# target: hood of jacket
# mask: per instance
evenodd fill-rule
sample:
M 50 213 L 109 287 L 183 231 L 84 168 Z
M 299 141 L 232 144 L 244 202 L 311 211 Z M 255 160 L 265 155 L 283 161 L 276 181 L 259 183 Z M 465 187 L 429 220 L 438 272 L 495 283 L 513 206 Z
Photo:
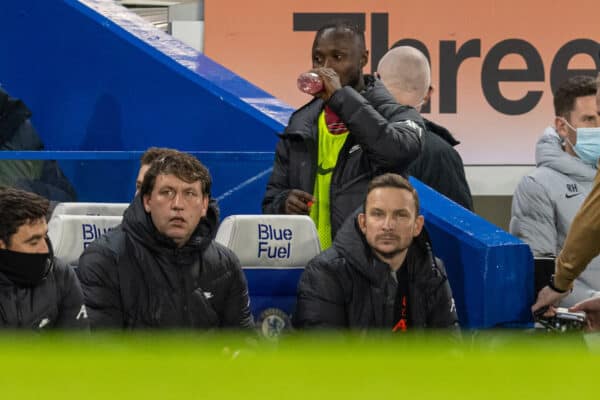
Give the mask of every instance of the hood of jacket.
M 356 270 L 377 287 L 381 286 L 389 273 L 389 265 L 383 262 L 377 262 L 376 258 L 367 242 L 358 225 L 357 216 L 364 210 L 358 209 L 346 220 L 338 232 L 334 241 L 333 246 L 340 255 L 345 258 L 350 266 Z M 423 258 L 427 257 L 435 263 L 432 252 L 429 237 L 424 227 L 421 234 L 414 239 L 409 248 L 407 255 L 406 262 L 409 267 L 409 279 L 414 280 L 416 275 L 421 271 L 414 268 Z
M 552 169 L 577 181 L 593 181 L 594 177 L 596 173 L 596 169 L 578 158 L 570 155 L 563 148 L 562 139 L 553 127 L 547 127 L 538 141 L 536 145 L 536 167 L 546 167 Z
M 305 137 L 310 137 L 317 134 L 317 130 L 315 128 L 317 119 L 324 106 L 324 101 L 316 97 L 309 102 L 297 110 L 291 115 L 290 120 L 282 136 L 291 135 L 299 135 Z M 364 75 L 365 88 L 359 93 L 365 97 L 374 108 L 379 109 L 386 106 L 401 107 L 409 111 L 410 107 L 398 105 L 394 98 L 385 87 L 381 81 L 370 75 Z
M 449 130 L 444 127 L 433 122 L 427 119 L 423 118 L 425 123 L 426 130 L 435 134 L 445 141 L 450 145 L 454 147 L 460 143 L 452 134 Z
M 13 135 L 23 122 L 31 117 L 31 112 L 21 100 L 10 97 L 7 92 L 0 88 L 0 143 L 3 143 L 11 139 Z
M 168 250 L 174 250 L 178 248 L 173 240 L 159 232 L 153 224 L 150 214 L 145 211 L 141 195 L 137 195 L 124 213 L 122 225 L 123 230 L 133 237 L 135 241 L 145 247 L 152 253 Z M 217 203 L 211 202 L 206 216 L 202 218 L 186 244 L 179 249 L 183 252 L 202 251 L 211 243 L 217 228 L 217 219 L 218 212 L 214 208 Z

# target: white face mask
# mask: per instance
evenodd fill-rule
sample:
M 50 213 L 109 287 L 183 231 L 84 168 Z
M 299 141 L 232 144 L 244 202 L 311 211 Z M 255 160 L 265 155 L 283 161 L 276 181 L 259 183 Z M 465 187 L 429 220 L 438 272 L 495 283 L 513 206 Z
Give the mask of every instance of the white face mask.
M 600 127 L 580 128 L 575 128 L 564 118 L 560 117 L 567 125 L 571 129 L 576 132 L 576 143 L 574 146 L 567 137 L 565 139 L 579 158 L 586 163 L 591 165 L 596 166 L 600 157 Z

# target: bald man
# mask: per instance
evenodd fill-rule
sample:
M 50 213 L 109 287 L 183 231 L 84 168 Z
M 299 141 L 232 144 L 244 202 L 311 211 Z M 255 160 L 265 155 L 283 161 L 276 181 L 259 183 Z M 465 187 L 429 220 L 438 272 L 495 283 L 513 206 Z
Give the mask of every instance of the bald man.
M 426 126 L 424 145 L 421 155 L 409 166 L 407 173 L 413 176 L 447 197 L 469 210 L 473 209 L 470 189 L 466 180 L 462 159 L 458 153 L 453 147 L 460 143 L 452 135 L 447 129 L 428 120 L 424 119 Z M 422 106 L 429 101 L 433 90 L 431 83 L 431 73 L 429 63 L 424 54 L 415 48 L 407 46 L 399 46 L 391 49 L 383 56 L 378 65 L 377 73 L 386 87 L 395 98 L 399 104 L 411 106 L 420 111 Z

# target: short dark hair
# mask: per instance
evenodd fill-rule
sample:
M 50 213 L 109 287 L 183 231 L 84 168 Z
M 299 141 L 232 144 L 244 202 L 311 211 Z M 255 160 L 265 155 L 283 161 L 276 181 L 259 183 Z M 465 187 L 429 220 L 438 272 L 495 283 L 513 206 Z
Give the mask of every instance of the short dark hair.
M 49 206 L 48 200 L 36 194 L 22 190 L 13 188 L 0 186 L 0 238 L 6 246 L 9 246 L 11 237 L 16 233 L 21 226 L 46 217 Z
M 568 79 L 558 87 L 554 95 L 554 105 L 555 115 L 561 117 L 568 118 L 571 111 L 573 111 L 574 105 L 576 98 L 586 96 L 595 95 L 597 91 L 596 79 L 590 76 L 577 75 Z
M 360 28 L 357 24 L 352 22 L 348 20 L 335 20 L 322 26 L 316 33 L 313 43 L 312 49 L 314 50 L 317 42 L 326 30 L 332 29 L 338 32 L 349 31 L 354 37 L 358 38 L 360 46 L 362 47 L 361 50 L 366 50 L 366 43 L 364 34 L 364 30 Z
M 211 177 L 207 168 L 195 157 L 190 154 L 173 150 L 173 151 L 153 161 L 149 169 L 145 174 L 140 191 L 142 196 L 148 195 L 153 191 L 157 176 L 161 174 L 167 175 L 171 174 L 188 183 L 200 181 L 203 194 L 210 197 L 211 185 Z
M 174 149 L 168 148 L 155 147 L 151 147 L 146 150 L 142 156 L 140 160 L 140 166 L 149 165 L 153 162 L 159 158 L 164 156 L 168 154 L 176 154 L 178 151 Z
M 374 190 L 378 188 L 394 188 L 403 189 L 409 191 L 412 195 L 414 200 L 416 215 L 419 215 L 420 208 L 419 199 L 417 192 L 407 179 L 406 179 L 400 175 L 392 173 L 385 173 L 387 174 L 380 175 L 372 179 L 369 184 L 367 189 L 367 193 L 365 197 L 364 204 L 364 208 L 366 213 L 367 205 L 367 198 L 370 193 Z

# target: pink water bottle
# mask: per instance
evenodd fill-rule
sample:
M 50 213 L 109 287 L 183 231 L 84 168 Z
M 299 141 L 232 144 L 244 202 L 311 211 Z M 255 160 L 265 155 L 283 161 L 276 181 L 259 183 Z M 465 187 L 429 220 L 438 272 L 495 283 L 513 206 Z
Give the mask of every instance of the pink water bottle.
M 319 75 L 313 72 L 307 72 L 300 74 L 297 80 L 297 85 L 299 89 L 303 92 L 311 95 L 315 95 L 323 90 L 323 83 Z

